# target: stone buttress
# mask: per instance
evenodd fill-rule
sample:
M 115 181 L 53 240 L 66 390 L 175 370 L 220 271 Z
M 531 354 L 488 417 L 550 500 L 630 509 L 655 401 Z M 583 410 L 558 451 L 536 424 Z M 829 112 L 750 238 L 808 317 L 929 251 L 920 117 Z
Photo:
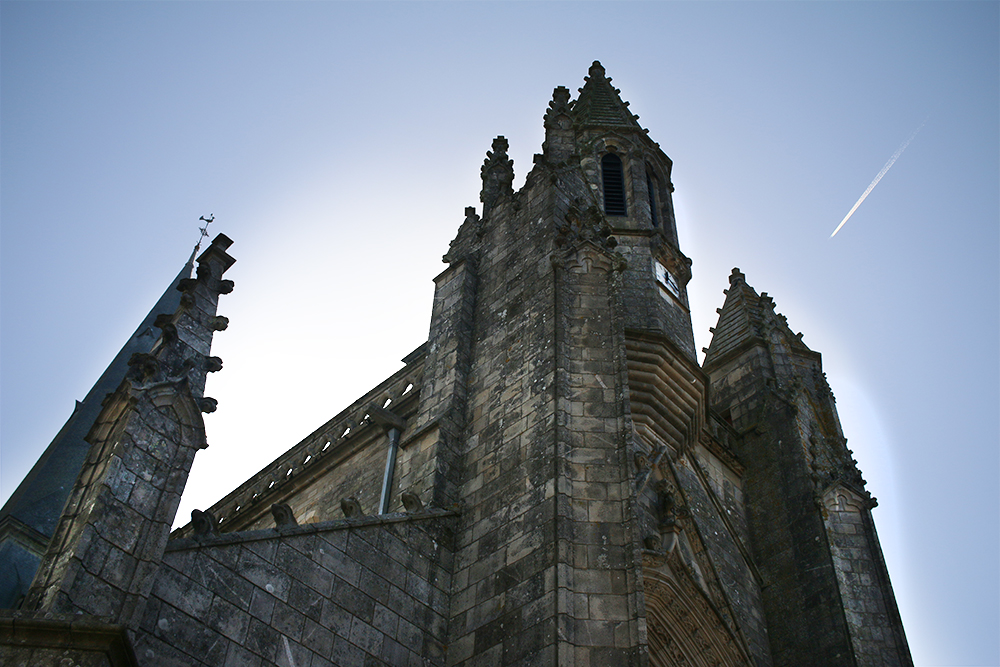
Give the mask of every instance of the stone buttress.
M 804 345 L 801 334 L 793 333 L 767 293 L 757 294 L 738 269 L 734 269 L 704 366 L 711 379 L 713 406 L 735 432 L 734 447 L 744 465 L 754 558 L 764 579 L 763 600 L 776 665 L 913 665 L 870 513 L 876 503 L 869 493 L 843 436 L 833 396 L 822 369 L 821 356 Z
M 173 313 L 160 315 L 153 324 L 162 332 L 149 353 L 135 353 L 129 361 L 130 371 L 115 392 L 109 395 L 87 438 L 92 446 L 66 503 L 49 546 L 19 613 L 5 619 L 0 653 L 11 665 L 21 661 L 36 665 L 63 664 L 63 660 L 95 660 L 91 648 L 64 647 L 74 628 L 89 622 L 114 636 L 116 628 L 129 632 L 137 631 L 167 543 L 169 531 L 196 452 L 206 446 L 202 413 L 215 411 L 215 400 L 203 396 L 206 373 L 221 369 L 221 360 L 209 355 L 214 331 L 225 328 L 227 321 L 215 314 L 219 295 L 232 291 L 232 282 L 221 277 L 234 261 L 226 252 L 232 241 L 220 234 L 198 259 L 197 278 L 182 279 L 176 288 L 182 292 L 179 308 Z
M 71 415 L 48 446 L 43 454 L 0 511 L 0 608 L 16 608 L 27 592 L 42 557 L 54 532 L 64 505 L 91 448 L 85 437 L 102 409 L 104 397 L 118 388 L 128 371 L 128 361 L 135 353 L 149 353 L 158 337 L 153 323 L 159 315 L 173 313 L 179 305 L 183 294 L 176 288 L 180 281 L 191 277 L 197 248 L 172 282 L 82 401 L 77 401 Z

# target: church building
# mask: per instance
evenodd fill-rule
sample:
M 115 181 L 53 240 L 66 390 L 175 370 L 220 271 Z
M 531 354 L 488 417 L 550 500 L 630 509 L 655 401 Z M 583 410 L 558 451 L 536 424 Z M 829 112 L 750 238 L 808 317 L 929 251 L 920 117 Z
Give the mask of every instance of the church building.
M 206 444 L 203 416 L 216 402 L 203 394 L 206 375 L 223 367 L 210 350 L 213 336 L 229 324 L 216 310 L 234 284 L 223 276 L 234 261 L 224 234 L 187 265 L 0 513 L 0 663 L 14 665 L 265 666 L 695 666 L 699 667 L 910 666 L 912 662 L 870 510 L 876 505 L 846 444 L 818 353 L 808 348 L 764 294 L 734 268 L 703 364 L 697 361 L 687 293 L 692 264 L 679 247 L 672 197 L 672 162 L 637 121 L 597 61 L 574 100 L 566 87 L 556 87 L 544 116 L 545 140 L 523 187 L 515 193 L 507 140 L 496 137 L 482 167 L 481 209 L 468 208 L 436 279 L 429 335 L 393 374 L 183 527 L 170 531 L 194 457 Z

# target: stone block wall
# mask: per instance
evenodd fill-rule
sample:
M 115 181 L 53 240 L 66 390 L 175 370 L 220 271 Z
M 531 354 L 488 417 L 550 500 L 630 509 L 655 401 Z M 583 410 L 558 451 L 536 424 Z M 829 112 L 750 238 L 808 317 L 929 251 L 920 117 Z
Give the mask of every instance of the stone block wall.
M 377 514 L 388 447 L 388 438 L 382 429 L 372 429 L 368 434 L 358 437 L 361 441 L 331 467 L 322 469 L 311 475 L 305 475 L 289 488 L 282 489 L 279 500 L 288 503 L 297 521 L 301 524 L 329 521 L 343 518 L 340 502 L 342 498 L 353 497 L 358 501 L 364 514 Z M 257 518 L 241 530 L 257 530 L 275 527 L 274 518 L 269 510 L 271 503 L 265 501 Z M 220 528 L 225 529 L 224 523 Z
M 527 188 L 518 195 L 519 214 L 510 196 L 502 197 L 481 224 L 484 235 L 478 263 L 478 283 L 469 370 L 466 427 L 462 450 L 460 494 L 465 507 L 456 539 L 456 557 L 449 651 L 450 665 L 553 664 L 555 636 L 555 555 L 553 463 L 553 302 L 552 268 L 549 258 L 552 228 L 546 214 L 547 193 Z
M 898 614 L 891 595 L 886 596 L 882 589 L 889 586 L 888 578 L 884 576 L 880 550 L 866 502 L 845 489 L 834 489 L 828 496 L 826 525 L 855 654 L 860 667 L 894 667 L 911 664 L 905 660 L 906 650 L 900 651 L 900 644 L 905 645 L 905 639 L 897 634 Z
M 625 444 L 626 422 L 625 392 L 628 376 L 621 297 L 621 278 L 627 266 L 619 254 L 589 241 L 568 250 L 556 250 L 557 317 L 556 380 L 556 475 L 559 561 L 557 573 L 560 601 L 564 595 L 567 603 L 559 609 L 558 630 L 567 662 L 585 664 L 638 664 L 646 657 L 638 525 L 633 499 L 633 478 Z
M 691 514 L 706 552 L 703 557 L 709 561 L 716 574 L 728 607 L 732 610 L 736 627 L 741 634 L 757 667 L 772 664 L 766 620 L 762 612 L 762 596 L 757 575 L 749 555 L 749 548 L 737 527 L 745 518 L 732 516 L 732 511 L 724 518 L 720 511 L 721 501 L 713 502 L 711 486 L 705 484 L 706 473 L 695 469 L 700 463 L 685 456 L 675 467 L 677 481 L 684 490 Z M 736 514 L 744 516 L 745 508 L 739 507 Z
M 474 253 L 460 258 L 449 258 L 453 264 L 435 279 L 436 287 L 426 354 L 420 409 L 403 438 L 397 473 L 398 488 L 416 493 L 426 503 L 446 508 L 459 501 L 460 465 L 463 432 L 466 422 L 468 379 L 472 342 L 473 318 L 477 292 L 476 262 Z M 464 229 L 477 225 L 479 221 L 471 210 Z
M 630 231 L 615 229 L 618 245 L 615 250 L 626 259 L 626 267 L 622 282 L 622 314 L 626 328 L 654 332 L 665 336 L 680 349 L 690 361 L 695 362 L 696 356 L 690 312 L 686 302 L 686 288 L 681 277 L 680 298 L 668 293 L 656 282 L 653 265 L 654 256 L 667 265 L 666 256 L 681 258 L 680 252 L 672 248 L 668 251 L 665 243 L 654 230 Z
M 134 644 L 139 664 L 160 667 L 199 665 L 218 667 L 279 665 L 291 667 L 342 665 L 443 665 L 451 566 L 452 513 L 439 511 L 415 515 L 389 515 L 353 521 L 328 522 L 282 530 L 249 531 L 208 538 L 173 540 L 167 550 Z

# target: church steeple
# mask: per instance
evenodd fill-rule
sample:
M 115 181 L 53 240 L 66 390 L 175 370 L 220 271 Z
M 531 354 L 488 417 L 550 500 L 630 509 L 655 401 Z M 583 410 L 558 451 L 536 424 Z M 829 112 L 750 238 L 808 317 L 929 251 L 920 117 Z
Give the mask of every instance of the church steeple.
M 611 85 L 611 78 L 607 77 L 604 68 L 599 61 L 594 61 L 585 80 L 585 86 L 579 89 L 580 94 L 574 106 L 574 114 L 577 125 L 589 126 L 642 129 L 637 121 L 638 117 L 628 110 L 629 103 L 622 100 L 620 96 L 621 91 Z
M 181 302 L 182 294 L 178 289 L 181 281 L 191 277 L 198 248 L 196 247 L 179 272 L 82 401 L 77 401 L 72 413 L 33 467 L 0 511 L 0 608 L 12 608 L 26 592 L 55 528 L 67 498 L 86 458 L 90 445 L 85 439 L 101 409 L 104 398 L 118 388 L 128 371 L 128 361 L 134 354 L 150 352 L 160 333 L 154 328 L 157 315 L 175 313 Z
M 594 61 L 576 100 L 570 102 L 568 89 L 557 87 L 545 116 L 546 138 L 539 166 L 550 169 L 577 209 L 597 212 L 617 240 L 619 252 L 628 260 L 623 283 L 628 294 L 622 301 L 627 328 L 665 336 L 690 360 L 696 359 L 686 288 L 691 276 L 691 262 L 679 249 L 672 200 L 672 161 L 640 125 L 599 61 Z

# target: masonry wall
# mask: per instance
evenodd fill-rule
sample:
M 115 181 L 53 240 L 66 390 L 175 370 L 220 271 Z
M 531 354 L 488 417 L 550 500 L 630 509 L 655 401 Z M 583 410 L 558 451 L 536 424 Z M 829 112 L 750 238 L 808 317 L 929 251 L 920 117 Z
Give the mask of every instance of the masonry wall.
M 750 545 L 762 578 L 762 601 L 775 665 L 855 665 L 854 657 L 833 564 L 809 466 L 800 410 L 795 403 L 789 375 L 770 381 L 780 370 L 790 370 L 794 364 L 780 348 L 776 351 L 762 344 L 744 346 L 738 354 L 712 370 L 714 405 L 742 434 L 734 440 L 734 448 L 746 467 L 744 488 L 751 536 Z M 782 357 L 772 364 L 772 356 Z
M 621 297 L 621 279 L 626 266 L 620 255 L 593 244 L 584 242 L 568 253 L 557 250 L 557 356 L 556 477 L 559 550 L 560 561 L 557 577 L 560 595 L 568 598 L 558 620 L 559 636 L 566 637 L 565 650 L 578 664 L 640 664 L 645 658 L 645 607 L 641 593 L 642 585 L 639 523 L 633 502 L 634 484 L 626 441 L 625 389 L 628 376 Z
M 554 408 L 553 401 L 553 297 L 552 266 L 549 258 L 553 233 L 546 190 L 527 187 L 517 195 L 520 211 L 516 212 L 512 194 L 499 202 L 482 224 L 484 237 L 478 261 L 478 285 L 468 380 L 467 427 L 462 453 L 460 494 L 465 508 L 457 536 L 449 661 L 455 665 L 553 664 L 555 649 L 555 517 L 553 477 Z
M 892 596 L 886 596 L 883 591 L 884 587 L 891 591 L 887 577 L 883 576 L 884 566 L 870 514 L 849 492 L 835 493 L 828 503 L 826 525 L 856 657 L 859 665 L 866 667 L 887 666 L 893 667 L 910 664 L 906 659 L 905 638 L 896 630 L 899 626 L 898 615 Z
M 269 530 L 241 532 L 212 538 L 173 540 L 168 547 L 134 643 L 139 664 L 160 667 L 196 665 L 219 667 L 362 665 L 444 665 L 447 596 L 450 588 L 452 513 L 432 512 L 420 515 L 372 517 L 357 521 L 326 522 L 279 531 Z
M 358 500 L 364 514 L 377 514 L 389 440 L 381 428 L 376 428 L 356 447 L 333 467 L 329 468 L 318 462 L 321 467 L 304 481 L 282 490 L 280 500 L 289 504 L 297 521 L 301 524 L 328 521 L 343 518 L 340 501 L 344 498 L 352 497 Z M 275 527 L 275 521 L 269 509 L 270 503 L 264 502 L 258 517 L 242 530 L 256 530 Z
M 616 230 L 616 238 L 619 242 L 616 251 L 623 255 L 627 262 L 622 282 L 622 314 L 627 328 L 660 332 L 666 335 L 693 362 L 696 358 L 690 312 L 686 302 L 686 289 L 681 285 L 681 297 L 660 293 L 666 289 L 661 288 L 656 281 L 653 267 L 654 255 L 666 264 L 666 257 L 683 257 L 677 249 L 666 247 L 667 242 L 660 237 L 660 232 L 651 229 L 637 230 Z
M 746 643 L 755 665 L 772 665 L 766 621 L 763 614 L 760 585 L 753 567 L 745 534 L 741 534 L 740 527 L 745 521 L 745 508 L 740 504 L 731 503 L 724 517 L 719 507 L 725 508 L 722 497 L 716 495 L 713 503 L 714 491 L 705 485 L 705 468 L 695 452 L 694 459 L 686 458 L 676 465 L 677 480 L 685 490 L 693 519 L 707 551 L 704 556 L 712 565 L 733 615 L 736 627 Z M 701 475 L 695 466 L 701 469 Z

